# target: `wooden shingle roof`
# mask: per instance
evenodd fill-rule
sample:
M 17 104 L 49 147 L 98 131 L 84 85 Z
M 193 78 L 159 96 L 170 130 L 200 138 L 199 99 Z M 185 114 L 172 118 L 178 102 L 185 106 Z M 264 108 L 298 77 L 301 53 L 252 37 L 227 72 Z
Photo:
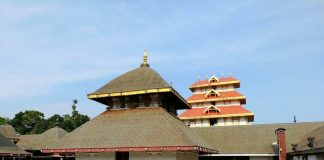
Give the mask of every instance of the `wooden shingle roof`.
M 42 152 L 59 152 L 64 150 L 68 150 L 72 152 L 76 152 L 82 150 L 88 152 L 88 150 L 95 149 L 103 152 L 110 151 L 114 151 L 122 149 L 131 150 L 135 151 L 136 149 L 140 150 L 142 149 L 149 150 L 152 148 L 164 149 L 169 150 L 173 148 L 174 150 L 191 148 L 194 150 L 206 150 L 203 152 L 212 153 L 218 152 L 207 143 L 197 134 L 176 117 L 168 113 L 165 109 L 158 107 L 153 108 L 143 108 L 119 110 L 112 110 L 106 111 L 73 131 L 63 138 L 57 143 L 43 149 Z
M 171 88 L 171 86 L 155 71 L 149 67 L 147 66 L 143 66 L 136 69 L 130 71 L 114 79 L 96 91 L 92 93 L 91 94 L 91 95 L 102 94 L 115 93 L 131 91 L 136 91 L 154 89 Z
M 142 65 L 138 68 L 125 73 L 106 84 L 94 92 L 90 94 L 88 94 L 88 98 L 104 104 L 108 105 L 108 102 L 111 97 L 126 96 L 146 94 L 157 93 L 164 93 L 175 98 L 172 102 L 177 109 L 187 109 L 191 108 L 188 102 L 160 76 L 157 72 L 152 69 L 147 65 Z
M 19 157 L 30 156 L 31 154 L 21 149 L 14 144 L 1 134 L 0 135 L 0 157 L 3 156 L 15 157 Z
M 276 142 L 275 130 L 279 128 L 286 128 L 286 142 L 287 152 L 291 152 L 292 150 L 291 144 L 297 143 L 309 132 L 321 126 L 324 126 L 324 122 L 308 122 L 306 123 L 298 123 L 276 124 L 255 125 L 235 126 L 229 126 L 207 127 L 203 127 L 191 128 L 214 147 L 218 148 L 220 154 L 276 154 L 272 146 L 272 143 Z
M 10 125 L 0 125 L 0 134 L 1 134 L 8 139 L 18 139 L 17 133 L 16 132 L 14 128 Z
M 311 150 L 313 149 L 309 146 L 308 145 L 308 138 L 312 137 L 315 138 L 315 143 L 314 148 L 315 146 L 314 150 L 319 149 L 324 149 L 324 125 L 311 131 L 302 138 L 299 142 L 297 147 L 297 151 L 300 151 Z
M 25 150 L 41 150 L 41 148 L 42 148 L 55 143 L 57 142 L 63 137 L 67 134 L 68 134 L 65 130 L 61 128 L 56 126 L 46 131 L 41 134 L 27 135 L 22 135 L 18 138 L 20 138 L 20 141 L 18 141 L 17 146 Z

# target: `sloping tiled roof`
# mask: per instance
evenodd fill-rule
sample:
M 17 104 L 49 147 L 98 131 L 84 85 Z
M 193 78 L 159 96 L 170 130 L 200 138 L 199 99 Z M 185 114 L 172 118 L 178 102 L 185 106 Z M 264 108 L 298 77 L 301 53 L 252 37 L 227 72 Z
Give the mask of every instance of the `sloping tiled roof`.
M 149 67 L 147 66 L 143 66 L 128 72 L 114 79 L 96 91 L 90 94 L 103 94 L 120 92 L 133 91 L 146 90 L 150 89 L 171 88 L 171 86 L 155 71 Z
M 291 144 L 294 144 L 299 142 L 301 138 L 305 136 L 309 132 L 319 127 L 324 125 L 324 122 L 309 122 L 307 123 L 298 123 L 276 124 L 255 125 L 235 126 L 229 126 L 207 127 L 197 127 L 192 129 L 202 137 L 213 146 L 218 148 L 220 154 L 271 154 L 275 153 L 271 143 L 276 142 L 275 130 L 279 128 L 286 128 L 286 142 L 287 152 L 291 152 L 292 150 Z
M 61 139 L 58 143 L 43 149 L 43 152 L 51 152 L 52 150 L 67 149 L 78 149 L 78 151 L 85 149 L 99 149 L 103 151 L 106 149 L 111 149 L 114 151 L 121 148 L 145 148 L 156 147 L 160 148 L 169 147 L 200 147 L 212 149 L 209 144 L 204 141 L 201 137 L 176 117 L 172 115 L 162 108 L 159 107 L 149 108 L 143 108 L 119 110 L 112 110 L 106 111 L 73 131 Z M 217 152 L 214 149 L 213 152 Z
M 243 96 L 242 100 L 243 99 L 245 99 L 244 95 L 243 95 L 236 91 L 225 91 L 223 92 L 218 92 L 219 94 L 219 96 L 213 96 L 205 97 L 206 93 L 194 94 L 187 99 L 188 102 L 191 103 L 189 102 L 199 101 L 203 101 L 217 99 L 223 99 L 230 98 L 241 97 Z
M 209 107 L 195 108 L 189 109 L 184 112 L 178 116 L 181 119 L 188 119 L 201 118 L 205 118 L 210 117 L 208 118 L 215 117 L 224 117 L 243 116 L 254 116 L 253 113 L 246 109 L 242 106 L 217 106 L 218 109 L 220 109 L 220 112 L 211 112 L 207 113 L 203 112 Z
M 0 135 L 0 156 L 4 156 L 17 157 L 30 156 L 31 154 L 27 152 L 24 151 L 18 147 L 13 143 L 11 142 L 5 137 L 1 134 Z
M 238 84 L 238 88 L 239 87 L 239 83 L 240 83 L 236 78 L 232 77 L 222 77 L 224 78 L 219 78 L 219 81 L 217 82 L 211 83 L 207 81 L 209 80 L 200 80 L 191 85 L 190 88 L 195 88 L 205 86 L 210 86 L 219 85 L 226 84 L 226 82 L 233 82 Z
M 176 108 L 181 109 L 186 109 L 191 108 L 187 101 L 162 78 L 157 72 L 152 69 L 147 65 L 141 65 L 141 67 L 128 72 L 114 79 L 96 91 L 90 94 L 88 94 L 88 98 L 104 104 L 108 105 L 108 97 L 125 96 L 154 93 L 166 93 L 172 97 L 176 97 L 174 101 L 172 101 L 176 107 Z
M 18 139 L 17 133 L 16 132 L 14 128 L 10 125 L 0 125 L 0 134 L 1 134 L 5 137 L 9 139 Z
M 297 151 L 301 151 L 310 150 L 312 149 L 307 145 L 308 143 L 308 142 L 307 138 L 312 137 L 316 138 L 315 139 L 316 145 L 315 143 L 316 147 L 315 149 L 319 149 L 324 148 L 324 125 L 320 127 L 315 129 L 312 131 L 311 131 L 302 138 L 299 142 L 297 147 Z
M 53 144 L 57 142 L 68 133 L 63 129 L 59 127 L 54 127 L 46 131 L 41 134 L 29 135 L 22 135 L 18 138 L 20 138 L 20 141 L 16 145 L 25 150 L 42 150 L 40 149 L 49 145 Z

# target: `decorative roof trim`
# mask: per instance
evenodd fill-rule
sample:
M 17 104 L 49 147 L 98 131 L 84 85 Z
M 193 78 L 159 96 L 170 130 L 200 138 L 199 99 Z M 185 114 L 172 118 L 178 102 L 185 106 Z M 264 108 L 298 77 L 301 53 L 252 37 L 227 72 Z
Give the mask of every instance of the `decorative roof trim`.
M 208 107 L 204 110 L 204 113 L 208 113 L 207 112 L 209 113 L 210 110 L 215 110 L 219 112 L 221 112 L 221 110 L 217 107 L 213 105 L 212 105 Z
M 213 82 L 210 81 L 215 80 L 217 83 L 219 80 L 214 74 L 212 77 L 210 77 L 210 79 L 208 80 L 209 83 L 213 83 Z M 215 83 L 215 82 L 214 83 Z
M 210 83 L 198 85 L 193 85 L 188 88 L 190 89 L 197 88 L 209 86 L 217 86 L 229 84 L 240 84 L 240 81 L 238 80 L 234 80 L 236 81 L 232 81 L 218 82 Z
M 217 97 L 218 96 L 220 95 L 220 93 L 213 89 L 209 91 L 205 94 L 206 99 L 210 94 L 214 93 Z
M 207 148 L 199 146 L 151 146 L 149 147 L 122 147 L 102 148 L 78 148 L 58 149 L 42 149 L 41 152 L 44 153 L 77 153 L 75 152 L 84 153 L 92 153 L 107 152 L 126 151 L 140 152 L 149 151 L 196 151 L 206 153 L 219 153 L 219 151 L 217 150 Z
M 183 120 L 189 119 L 187 120 L 192 119 L 197 119 L 212 118 L 216 118 L 231 117 L 241 117 L 250 116 L 254 116 L 254 114 L 252 113 L 242 113 L 238 114 L 231 114 L 215 115 L 209 115 L 199 116 L 183 117 L 178 117 Z
M 189 99 L 188 103 L 204 102 L 209 102 L 218 101 L 233 100 L 237 100 L 246 99 L 246 97 L 244 96 L 240 96 L 236 97 L 232 97 L 220 98 L 204 99 L 190 101 Z
M 140 94 L 155 93 L 168 92 L 172 92 L 173 89 L 171 88 L 162 88 L 158 89 L 153 89 L 141 90 L 133 91 L 119 92 L 111 93 L 95 94 L 88 94 L 88 98 L 91 99 L 99 98 L 110 97 L 123 96 L 136 95 Z
M 184 103 L 190 108 L 191 108 L 191 105 L 176 91 L 172 88 L 158 88 L 160 89 L 155 89 L 139 90 L 135 91 L 119 92 L 112 93 L 96 94 L 88 94 L 88 98 L 91 99 L 102 98 L 107 97 L 111 97 L 124 96 L 135 95 L 151 93 L 160 93 L 171 92 L 180 99 Z

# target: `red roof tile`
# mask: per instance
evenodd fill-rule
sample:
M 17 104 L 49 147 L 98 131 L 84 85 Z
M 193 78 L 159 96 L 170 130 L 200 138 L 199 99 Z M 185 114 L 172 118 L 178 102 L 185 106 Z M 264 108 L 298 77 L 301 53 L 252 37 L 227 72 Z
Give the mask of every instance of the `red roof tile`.
M 197 117 L 202 117 L 207 116 L 205 117 L 213 116 L 217 117 L 218 116 L 222 117 L 222 116 L 226 117 L 226 115 L 232 115 L 239 116 L 239 114 L 249 114 L 253 115 L 253 113 L 246 109 L 242 106 L 218 106 L 220 107 L 216 107 L 222 111 L 218 112 L 211 112 L 207 113 L 203 112 L 209 107 L 197 108 L 195 108 L 189 109 L 184 112 L 178 116 L 181 120 L 182 118 Z
M 233 81 L 238 81 L 236 78 L 232 77 L 222 77 L 224 78 L 219 78 L 219 81 L 217 82 L 211 83 L 207 81 L 209 80 L 200 80 L 191 85 L 190 88 L 194 88 L 206 85 L 212 85 L 210 86 L 214 85 L 218 85 L 216 84 L 221 83 Z
M 192 101 L 203 100 L 210 99 L 221 98 L 225 98 L 236 97 L 245 96 L 235 91 L 227 91 L 225 92 L 218 92 L 219 94 L 219 96 L 213 96 L 205 97 L 206 93 L 196 94 L 193 95 L 187 99 L 188 102 Z

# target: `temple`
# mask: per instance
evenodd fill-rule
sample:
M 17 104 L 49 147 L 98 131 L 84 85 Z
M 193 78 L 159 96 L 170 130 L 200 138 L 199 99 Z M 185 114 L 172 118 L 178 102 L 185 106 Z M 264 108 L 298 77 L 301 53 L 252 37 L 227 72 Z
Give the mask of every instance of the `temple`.
M 140 160 L 144 159 L 157 160 L 165 159 L 170 160 L 306 160 L 323 160 L 324 154 L 324 122 L 311 122 L 305 123 L 301 122 L 287 123 L 246 125 L 253 121 L 253 113 L 243 108 L 247 98 L 234 90 L 240 87 L 240 82 L 233 78 L 219 78 L 212 76 L 209 80 L 199 81 L 190 87 L 194 95 L 186 101 L 156 72 L 148 65 L 146 51 L 143 62 L 139 67 L 116 78 L 89 95 L 88 98 L 103 104 L 106 110 L 86 123 L 69 133 L 56 126 L 38 135 L 17 135 L 13 127 L 6 125 L 0 125 L 0 159 L 21 159 L 36 160 L 40 159 L 67 160 L 104 160 Z M 177 109 L 189 109 L 185 112 L 177 117 Z
M 42 148 L 42 152 L 60 156 L 74 154 L 77 159 L 114 159 L 118 160 L 139 159 L 166 159 L 197 160 L 200 154 L 204 154 L 218 153 L 217 149 L 213 147 L 178 118 L 176 109 L 190 109 L 190 105 L 161 76 L 151 68 L 147 62 L 147 55 L 145 50 L 143 63 L 138 68 L 121 75 L 89 95 L 88 98 L 103 104 L 107 106 L 105 111 L 99 115 L 62 138 L 56 144 Z
M 208 79 L 204 80 L 199 80 L 190 86 L 189 88 L 192 92 L 194 94 L 187 99 L 188 103 L 192 106 L 192 109 L 187 110 L 178 116 L 179 118 L 185 122 L 188 126 L 193 127 L 223 126 L 236 125 L 248 125 L 254 121 L 254 114 L 242 106 L 246 103 L 246 97 L 235 90 L 240 87 L 240 81 L 232 77 L 227 77 L 219 78 L 214 75 Z

